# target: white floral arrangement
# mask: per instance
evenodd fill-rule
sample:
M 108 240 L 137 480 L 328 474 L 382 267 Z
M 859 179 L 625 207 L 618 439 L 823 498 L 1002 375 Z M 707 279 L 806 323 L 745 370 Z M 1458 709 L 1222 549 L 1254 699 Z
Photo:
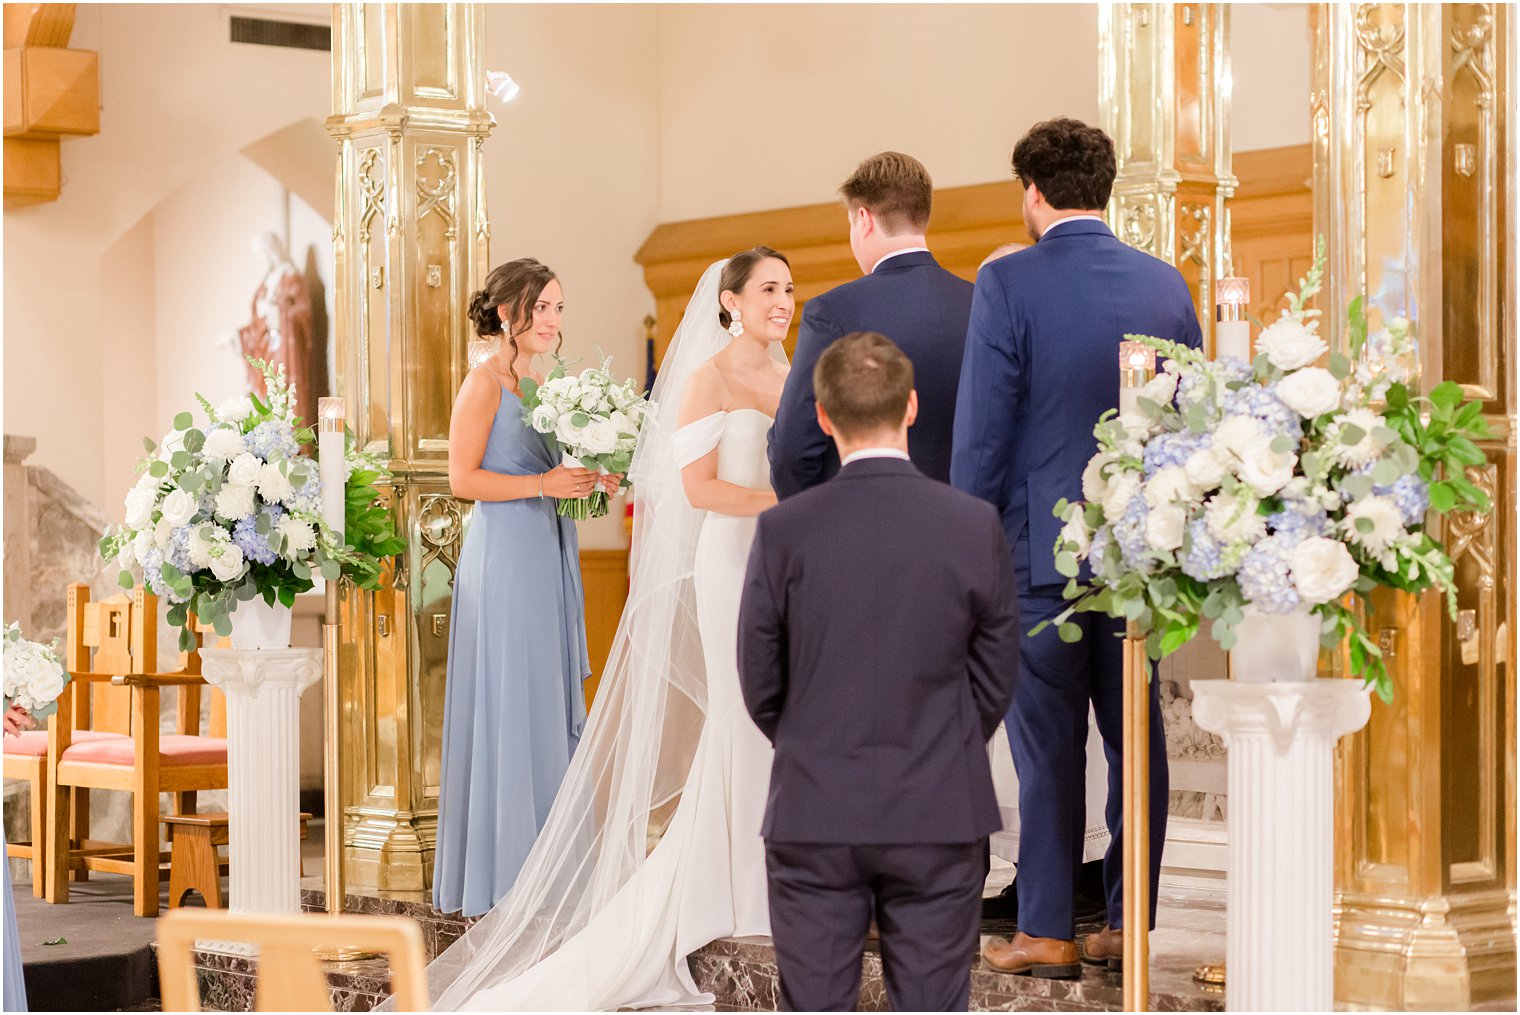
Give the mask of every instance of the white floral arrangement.
M 3 693 L 7 710 L 12 704 L 22 706 L 35 719 L 41 719 L 56 711 L 57 700 L 70 679 L 55 645 L 47 645 L 24 639 L 18 623 L 13 622 L 5 629 L 3 655 Z
M 1100 446 L 1081 477 L 1084 501 L 1058 503 L 1055 514 L 1066 522 L 1055 547 L 1057 569 L 1067 577 L 1069 608 L 1052 621 L 1069 642 L 1082 637 L 1071 613 L 1091 610 L 1135 622 L 1145 634 L 1152 659 L 1169 654 L 1193 638 L 1206 617 L 1221 648 L 1230 649 L 1246 608 L 1275 615 L 1307 610 L 1321 617 L 1321 644 L 1332 649 L 1349 640 L 1350 667 L 1388 701 L 1392 691 L 1381 651 L 1364 626 L 1367 592 L 1380 585 L 1415 592 L 1434 586 L 1445 591 L 1454 617 L 1456 605 L 1452 562 L 1425 527 L 1428 513 L 1489 510 L 1489 499 L 1464 473 L 1486 459 L 1474 441 L 1490 437 L 1480 403 L 1464 401 L 1460 386 L 1447 381 L 1420 398 L 1408 390 L 1416 352 L 1408 320 L 1393 318 L 1370 338 L 1360 297 L 1348 308 L 1350 355 L 1329 353 L 1309 301 L 1320 290 L 1323 248 L 1283 315 L 1260 333 L 1253 364 L 1227 357 L 1211 362 L 1194 349 L 1147 336 L 1125 336 L 1167 358 L 1162 371 L 1141 390 L 1136 412 L 1105 416 L 1094 430 Z M 1090 566 L 1090 581 L 1078 578 L 1083 560 Z
M 191 612 L 223 636 L 231 632 L 230 616 L 238 603 L 260 597 L 268 604 L 293 605 L 295 595 L 312 588 L 314 572 L 336 581 L 343 574 L 378 575 L 378 567 L 364 548 L 337 541 L 322 517 L 317 463 L 299 449 L 312 441 L 312 432 L 294 416 L 294 389 L 286 383 L 283 369 L 250 359 L 264 373 L 267 400 L 244 394 L 215 407 L 197 394 L 208 421 L 197 427 L 190 411 L 177 414 L 171 431 L 157 444 L 145 437 L 147 456 L 138 462 L 139 479 L 126 496 L 124 524 L 101 540 L 100 553 L 120 567 L 119 584 L 130 589 L 139 568 L 146 586 L 169 603 L 168 620 L 181 629 L 180 647 L 189 650 L 195 643 L 186 623 Z M 350 448 L 345 467 L 371 474 L 376 466 Z
M 561 359 L 540 385 L 530 378 L 522 379 L 524 423 L 536 431 L 551 437 L 561 452 L 564 465 L 626 476 L 651 405 L 630 379 L 619 384 L 611 374 L 611 359 L 604 356 L 599 367 L 588 368 L 577 375 L 568 373 L 567 364 Z M 557 508 L 560 515 L 577 519 L 605 516 L 609 504 L 605 491 L 598 490 L 583 498 L 560 499 Z

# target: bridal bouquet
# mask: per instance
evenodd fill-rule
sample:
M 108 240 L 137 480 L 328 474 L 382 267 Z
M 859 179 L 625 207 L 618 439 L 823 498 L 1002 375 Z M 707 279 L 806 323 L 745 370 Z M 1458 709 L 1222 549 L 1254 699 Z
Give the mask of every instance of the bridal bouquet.
M 1084 501 L 1056 505 L 1065 525 L 1055 547 L 1057 569 L 1068 578 L 1069 608 L 1054 620 L 1062 639 L 1076 641 L 1082 630 L 1068 621 L 1074 611 L 1096 611 L 1139 624 L 1153 659 L 1171 653 L 1195 636 L 1205 616 L 1220 647 L 1230 649 L 1247 609 L 1267 614 L 1312 613 L 1320 618 L 1320 644 L 1333 648 L 1349 638 L 1350 667 L 1388 701 L 1392 691 L 1381 652 L 1353 603 L 1378 585 L 1414 592 L 1439 586 L 1456 613 L 1453 563 L 1425 527 L 1427 512 L 1488 511 L 1489 499 L 1464 473 L 1486 460 L 1474 440 L 1490 436 L 1479 403 L 1464 401 L 1459 385 L 1446 381 L 1421 398 L 1407 388 L 1415 352 L 1408 321 L 1397 317 L 1370 337 L 1360 297 L 1348 307 L 1350 355 L 1330 354 L 1327 368 L 1315 365 L 1328 350 L 1308 301 L 1318 291 L 1324 261 L 1321 253 L 1280 319 L 1261 331 L 1256 361 L 1205 360 L 1198 351 L 1146 336 L 1125 336 L 1168 358 L 1163 370 L 1141 390 L 1137 413 L 1105 417 L 1094 430 L 1100 447 L 1082 475 Z M 1090 562 L 1091 582 L 1078 581 L 1080 560 Z
M 120 585 L 131 589 L 137 566 L 150 590 L 169 602 L 168 622 L 181 628 L 180 648 L 194 647 L 186 616 L 191 612 L 224 636 L 231 631 L 230 615 L 238 603 L 260 597 L 268 604 L 293 605 L 295 595 L 312 588 L 314 571 L 333 581 L 346 573 L 360 588 L 378 589 L 382 560 L 405 549 L 375 483 L 386 475 L 380 463 L 355 451 L 350 438 L 345 463 L 348 476 L 344 542 L 339 542 L 322 519 L 317 462 L 299 451 L 313 436 L 294 415 L 294 394 L 281 368 L 250 359 L 265 374 L 267 402 L 252 394 L 232 398 L 216 408 L 197 394 L 208 421 L 197 427 L 190 412 L 181 412 L 161 442 L 143 441 L 149 454 L 138 463 L 139 479 L 125 497 L 125 524 L 100 540 L 100 554 L 120 565 Z
M 561 451 L 565 466 L 626 475 L 651 405 L 639 392 L 631 379 L 619 384 L 611 377 L 611 359 L 604 357 L 599 367 L 585 369 L 578 376 L 569 374 L 562 359 L 540 385 L 529 378 L 522 379 L 524 423 L 536 431 L 552 437 Z M 579 519 L 604 516 L 608 510 L 607 493 L 599 490 L 583 498 L 559 499 L 557 508 L 559 515 Z
M 54 644 L 46 646 L 23 638 L 18 623 L 13 623 L 4 631 L 3 666 L 3 691 L 6 708 L 13 704 L 23 706 L 34 719 L 41 719 L 55 711 L 57 699 L 70 679 Z

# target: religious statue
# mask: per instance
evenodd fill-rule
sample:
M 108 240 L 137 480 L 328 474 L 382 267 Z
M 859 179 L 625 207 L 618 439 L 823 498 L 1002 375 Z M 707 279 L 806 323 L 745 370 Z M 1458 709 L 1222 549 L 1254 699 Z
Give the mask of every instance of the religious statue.
M 265 273 L 252 301 L 252 317 L 249 323 L 238 330 L 238 346 L 242 354 L 283 366 L 295 389 L 297 415 L 308 425 L 315 424 L 317 399 L 327 393 L 326 349 L 313 347 L 313 308 L 306 278 L 292 261 L 280 239 L 272 233 L 263 233 L 253 241 L 253 248 L 265 262 Z M 261 370 L 245 361 L 249 389 L 259 395 L 265 395 Z

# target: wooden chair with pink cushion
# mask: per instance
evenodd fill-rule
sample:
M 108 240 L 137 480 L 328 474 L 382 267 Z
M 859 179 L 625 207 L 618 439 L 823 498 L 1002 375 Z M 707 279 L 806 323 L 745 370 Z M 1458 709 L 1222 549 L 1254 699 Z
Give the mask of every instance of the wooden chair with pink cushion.
M 180 670 L 168 673 L 157 672 L 157 597 L 142 588 L 92 604 L 88 586 L 77 582 L 68 587 L 65 664 L 73 679 L 60 698 L 59 711 L 48 732 L 47 870 L 44 899 L 56 903 L 68 902 L 70 868 L 129 874 L 134 878 L 134 912 L 141 917 L 158 913 L 160 880 L 168 874 L 159 844 L 160 793 L 173 794 L 172 814 L 195 813 L 197 791 L 227 788 L 227 749 L 224 702 L 212 688 L 211 719 L 205 736 L 200 729 L 202 676 L 198 648 L 182 654 Z M 91 789 L 131 793 L 133 800 L 131 843 L 102 843 L 88 838 L 88 799 Z M 159 721 L 162 690 L 177 689 L 176 733 L 161 734 Z

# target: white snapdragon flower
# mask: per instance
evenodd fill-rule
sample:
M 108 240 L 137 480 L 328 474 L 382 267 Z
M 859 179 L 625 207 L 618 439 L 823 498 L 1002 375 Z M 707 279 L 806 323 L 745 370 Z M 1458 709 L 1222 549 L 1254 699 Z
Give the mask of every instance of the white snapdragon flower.
M 1327 347 L 1323 339 L 1313 330 L 1285 311 L 1282 317 L 1262 331 L 1258 337 L 1257 348 L 1266 355 L 1271 364 L 1281 370 L 1295 370 L 1311 364 L 1327 351 Z
M 253 413 L 253 406 L 250 398 L 246 394 L 223 401 L 215 410 L 215 417 L 218 421 L 226 423 L 240 423 Z
M 265 463 L 260 469 L 257 484 L 259 494 L 268 503 L 287 503 L 293 497 L 294 491 L 290 479 L 278 462 Z
M 232 484 L 253 486 L 257 484 L 263 464 L 258 457 L 250 453 L 242 453 L 232 460 L 229 466 L 227 477 L 227 481 Z
M 1344 524 L 1348 539 L 1375 555 L 1384 553 L 1404 538 L 1406 533 L 1402 514 L 1392 497 L 1369 495 L 1351 504 L 1347 509 Z M 1364 533 L 1358 523 L 1364 520 L 1370 523 L 1370 529 Z
M 1303 417 L 1311 419 L 1329 412 L 1339 407 L 1341 399 L 1341 384 L 1329 371 L 1318 367 L 1305 367 L 1287 375 L 1277 386 L 1277 394 L 1283 403 Z
M 1344 544 L 1338 540 L 1314 536 L 1303 540 L 1290 552 L 1290 572 L 1294 585 L 1303 601 L 1312 604 L 1321 604 L 1335 600 L 1351 588 L 1359 574 L 1358 566 Z
M 1230 472 L 1231 462 L 1229 458 L 1210 447 L 1195 451 L 1183 465 L 1188 479 L 1199 492 L 1207 492 L 1218 488 L 1226 475 Z
M 1264 436 L 1247 447 L 1241 457 L 1239 472 L 1240 479 L 1261 496 L 1270 496 L 1278 491 L 1292 479 L 1297 457 L 1293 451 L 1278 452 L 1272 449 L 1270 440 Z
M 1219 541 L 1226 544 L 1244 543 L 1253 544 L 1264 536 L 1266 531 L 1266 521 L 1257 511 L 1259 501 L 1253 496 L 1243 492 L 1233 494 L 1223 493 L 1212 498 L 1205 511 L 1206 529 Z
M 1117 520 L 1122 516 L 1130 500 L 1139 493 L 1141 485 L 1141 476 L 1132 470 L 1124 470 L 1110 478 L 1107 491 L 1101 502 L 1107 520 Z
M 1196 498 L 1198 492 L 1190 480 L 1184 467 L 1177 465 L 1160 468 L 1144 485 L 1144 495 L 1148 506 L 1152 509 L 1182 501 L 1190 501 Z
M 1330 429 L 1327 444 L 1331 455 L 1336 462 L 1346 467 L 1353 468 L 1370 463 L 1382 452 L 1383 446 L 1374 436 L 1374 431 L 1384 425 L 1383 418 L 1373 410 L 1362 406 L 1345 411 Z M 1348 426 L 1354 427 L 1361 432 L 1360 440 L 1347 444 L 1342 437 Z
M 202 450 L 203 455 L 209 459 L 219 461 L 230 461 L 244 452 L 244 444 L 241 436 L 235 428 L 223 426 L 212 430 L 207 434 Z
M 162 516 L 172 527 L 178 527 L 188 522 L 196 514 L 198 507 L 197 501 L 182 489 L 174 489 L 164 499 L 161 506 Z
M 1146 518 L 1145 534 L 1148 545 L 1157 550 L 1164 551 L 1176 550 L 1182 546 L 1186 524 L 1186 514 L 1182 507 L 1175 504 L 1166 504 L 1150 511 Z
M 216 513 L 219 517 L 233 521 L 241 520 L 253 514 L 255 509 L 255 486 L 244 484 L 230 483 L 219 491 L 215 499 Z

